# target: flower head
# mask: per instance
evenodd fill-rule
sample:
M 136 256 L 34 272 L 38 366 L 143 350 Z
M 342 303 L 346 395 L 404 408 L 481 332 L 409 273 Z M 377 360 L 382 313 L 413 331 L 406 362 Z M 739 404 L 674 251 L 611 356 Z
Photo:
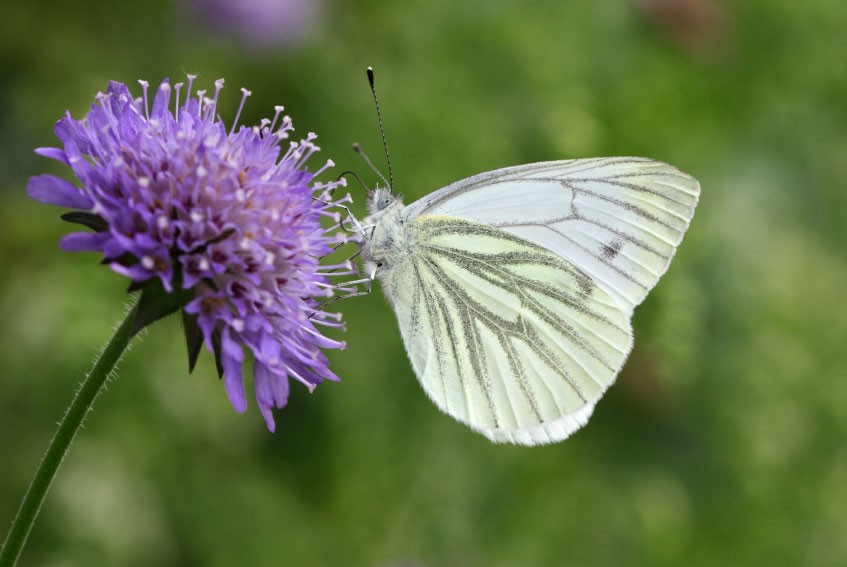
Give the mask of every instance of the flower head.
M 305 42 L 313 32 L 321 12 L 321 2 L 317 0 L 183 0 L 183 4 L 192 18 L 217 35 L 232 38 L 249 50 L 257 52 L 296 47 Z
M 124 84 L 112 82 L 105 93 L 99 93 L 86 118 L 77 121 L 68 114 L 57 122 L 55 131 L 65 148 L 40 148 L 35 152 L 70 165 L 80 186 L 51 175 L 38 175 L 30 179 L 27 193 L 38 201 L 79 210 L 62 217 L 95 230 L 65 235 L 60 242 L 65 251 L 100 251 L 112 269 L 132 279 L 134 290 L 157 282 L 169 293 L 190 291 L 184 306 L 187 338 L 193 334 L 215 353 L 231 403 L 239 413 L 247 409 L 242 374 L 245 346 L 252 352 L 255 398 L 270 430 L 275 429 L 271 408 L 286 405 L 291 377 L 312 389 L 326 379 L 337 380 L 322 349 L 344 348 L 344 344 L 321 335 L 315 325 L 342 327 L 339 316 L 320 310 L 319 299 L 333 294 L 327 276 L 353 273 L 349 261 L 335 266 L 321 266 L 318 260 L 346 239 L 339 227 L 339 208 L 350 196 L 335 200 L 332 193 L 342 182 L 321 183 L 314 180 L 331 162 L 311 173 L 305 164 L 317 150 L 314 133 L 282 147 L 294 126 L 277 106 L 273 118 L 253 127 L 235 126 L 249 92 L 245 90 L 233 125 L 228 130 L 215 111 L 224 80 L 216 81 L 213 96 L 207 97 L 205 91 L 192 92 L 194 77 L 189 74 L 187 85 L 161 82 L 150 105 L 147 82 L 140 81 L 144 95 L 136 100 Z M 320 217 L 332 218 L 334 227 L 323 229 Z

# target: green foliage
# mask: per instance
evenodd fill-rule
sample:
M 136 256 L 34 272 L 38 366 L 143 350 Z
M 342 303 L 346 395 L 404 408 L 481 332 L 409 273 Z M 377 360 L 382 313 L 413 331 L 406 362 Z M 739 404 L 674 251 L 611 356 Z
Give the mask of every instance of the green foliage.
M 525 162 L 602 155 L 643 155 L 672 163 L 701 179 L 703 194 L 690 230 L 667 274 L 635 316 L 635 353 L 585 429 L 560 445 L 530 449 L 494 445 L 438 412 L 422 393 L 408 365 L 390 308 L 379 294 L 338 303 L 348 322 L 349 351 L 330 353 L 342 383 L 324 385 L 312 395 L 298 387 L 269 435 L 253 402 L 245 417 L 232 412 L 207 351 L 190 377 L 178 318 L 158 323 L 127 356 L 63 466 L 23 556 L 23 564 L 102 565 L 445 565 L 468 566 L 588 564 L 834 564 L 847 558 L 847 401 L 845 212 L 847 208 L 847 79 L 842 62 L 847 5 L 837 1 L 720 3 L 724 13 L 707 28 L 711 41 L 693 46 L 632 2 L 493 1 L 327 2 L 307 42 L 294 50 L 260 54 L 206 34 L 184 11 L 164 1 L 147 6 L 98 0 L 83 9 L 71 3 L 16 2 L 6 8 L 0 31 L 0 245 L 4 269 L 0 278 L 0 524 L 7 525 L 63 409 L 123 310 L 127 281 L 99 265 L 94 255 L 64 255 L 56 242 L 67 229 L 58 212 L 25 199 L 27 176 L 61 169 L 30 153 L 36 146 L 55 145 L 51 126 L 68 107 L 78 117 L 109 78 L 126 82 L 199 72 L 203 83 L 226 77 L 220 112 L 232 118 L 242 85 L 253 90 L 242 119 L 254 122 L 283 103 L 302 133 L 317 131 L 324 156 L 373 178 L 349 147 L 358 140 L 375 159 L 381 150 L 364 68 L 374 65 L 398 189 L 411 201 L 451 181 L 486 170 Z M 365 196 L 352 186 L 360 214 Z

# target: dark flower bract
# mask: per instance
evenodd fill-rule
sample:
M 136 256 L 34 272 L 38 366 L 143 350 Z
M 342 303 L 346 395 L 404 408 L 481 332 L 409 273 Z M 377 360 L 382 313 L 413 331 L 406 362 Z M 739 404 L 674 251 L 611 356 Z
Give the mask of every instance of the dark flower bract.
M 214 93 L 192 92 L 194 77 L 189 75 L 187 85 L 162 82 L 149 103 L 147 82 L 140 81 L 144 96 L 134 99 L 126 85 L 112 81 L 106 93 L 99 93 L 86 118 L 77 121 L 68 114 L 56 123 L 55 131 L 65 148 L 40 148 L 36 152 L 69 165 L 81 186 L 51 175 L 38 175 L 30 179 L 28 193 L 38 201 L 79 210 L 62 217 L 95 230 L 68 234 L 60 242 L 65 251 L 100 251 L 112 269 L 131 278 L 135 289 L 159 281 L 166 291 L 191 290 L 194 296 L 183 308 L 223 370 L 225 389 L 234 408 L 241 413 L 247 406 L 242 373 L 246 346 L 252 354 L 255 398 L 270 430 L 275 429 L 271 408 L 286 405 L 291 377 L 312 389 L 324 380 L 337 380 L 322 349 L 344 348 L 344 344 L 321 335 L 316 325 L 341 327 L 340 316 L 320 310 L 320 301 L 334 292 L 328 276 L 351 274 L 350 262 L 322 267 L 318 260 L 347 239 L 339 224 L 342 205 L 350 197 L 334 198 L 332 193 L 343 181 L 321 183 L 314 180 L 331 162 L 311 173 L 305 164 L 317 150 L 314 133 L 281 147 L 293 129 L 291 120 L 276 106 L 273 118 L 253 127 L 235 126 L 249 92 L 244 90 L 238 114 L 229 130 L 215 112 L 224 80 L 216 81 Z M 321 223 L 322 216 L 331 219 L 333 226 L 327 230 Z

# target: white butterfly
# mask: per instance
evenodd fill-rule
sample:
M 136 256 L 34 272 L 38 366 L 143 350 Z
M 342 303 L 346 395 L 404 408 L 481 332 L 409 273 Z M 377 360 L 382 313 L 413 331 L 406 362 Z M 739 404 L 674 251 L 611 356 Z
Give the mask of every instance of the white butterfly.
M 413 368 L 425 392 L 441 410 L 494 441 L 531 445 L 561 441 L 586 423 L 600 397 L 614 381 L 632 348 L 631 313 L 664 273 L 692 217 L 700 193 L 697 180 L 664 163 L 642 158 L 621 157 L 546 162 L 502 169 L 474 176 L 443 188 L 406 207 L 389 189 L 377 188 L 369 198 L 369 215 L 361 228 L 361 252 L 368 274 L 378 279 L 397 316 L 400 331 Z

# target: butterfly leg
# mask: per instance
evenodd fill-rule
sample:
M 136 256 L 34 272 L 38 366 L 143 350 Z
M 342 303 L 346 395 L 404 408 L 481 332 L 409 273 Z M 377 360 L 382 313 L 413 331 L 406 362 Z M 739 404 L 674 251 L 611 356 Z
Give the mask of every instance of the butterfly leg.
M 353 228 L 347 227 L 344 226 L 344 220 L 339 223 L 340 228 L 346 232 L 357 233 L 364 239 L 366 236 L 365 229 L 359 222 L 349 209 L 349 208 L 343 205 L 339 205 L 339 207 L 345 210 L 347 214 L 347 220 L 352 224 Z
M 349 297 L 369 294 L 375 277 L 375 270 L 368 277 L 341 283 L 335 285 L 327 286 L 338 291 L 347 292 L 347 295 L 341 295 L 330 300 L 332 301 Z M 363 284 L 365 285 L 365 291 L 354 291 L 356 286 Z
M 339 249 L 349 243 L 345 241 L 339 243 L 332 247 L 329 252 L 319 257 L 318 259 L 321 260 L 331 255 Z M 359 250 L 348 258 L 348 260 L 351 260 L 358 256 L 361 252 L 360 248 Z
M 364 240 L 366 236 L 365 230 L 360 223 L 347 206 L 337 203 L 330 203 L 314 196 L 313 200 L 320 202 L 327 205 L 333 205 L 342 209 L 346 212 L 347 218 L 339 221 L 338 226 L 347 233 L 356 233 Z M 352 223 L 352 228 L 343 224 L 346 222 Z

